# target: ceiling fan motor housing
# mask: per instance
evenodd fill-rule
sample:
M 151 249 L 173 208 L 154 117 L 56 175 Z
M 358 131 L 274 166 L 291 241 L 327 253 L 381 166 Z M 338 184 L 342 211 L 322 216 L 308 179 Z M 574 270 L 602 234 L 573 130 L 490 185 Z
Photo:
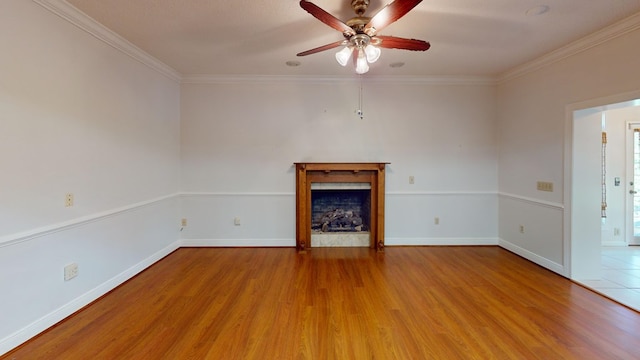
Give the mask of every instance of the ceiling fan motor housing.
M 369 17 L 358 16 L 351 19 L 346 22 L 346 24 L 354 30 L 356 34 L 363 34 L 365 33 L 364 29 L 366 25 L 372 19 Z M 346 33 L 345 36 L 347 35 Z
M 351 45 L 356 47 L 357 48 L 362 49 L 369 45 L 371 41 L 371 39 L 368 35 L 364 34 L 357 34 L 353 36 L 352 36 L 350 40 Z

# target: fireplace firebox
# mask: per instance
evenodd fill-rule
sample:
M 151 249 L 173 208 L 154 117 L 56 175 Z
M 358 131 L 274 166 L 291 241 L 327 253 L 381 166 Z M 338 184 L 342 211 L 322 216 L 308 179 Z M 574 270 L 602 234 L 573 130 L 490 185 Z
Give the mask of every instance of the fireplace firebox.
M 312 233 L 347 233 L 351 232 L 368 234 L 368 246 L 379 251 L 384 251 L 384 203 L 385 167 L 387 163 L 295 163 L 296 167 L 296 247 L 301 252 L 305 252 L 311 245 Z
M 321 232 L 325 233 L 338 232 L 368 232 L 370 227 L 370 189 L 340 189 L 314 188 L 312 185 L 311 197 L 312 205 L 311 216 L 312 218 L 311 222 L 312 232 Z

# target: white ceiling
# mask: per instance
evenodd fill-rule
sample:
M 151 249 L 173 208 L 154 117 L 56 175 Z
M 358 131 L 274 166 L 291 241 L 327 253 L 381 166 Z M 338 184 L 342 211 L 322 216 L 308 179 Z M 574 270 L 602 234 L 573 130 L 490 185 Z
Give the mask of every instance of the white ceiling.
M 184 75 L 279 75 L 340 76 L 354 74 L 353 67 L 343 68 L 336 63 L 333 50 L 298 58 L 296 53 L 343 39 L 342 34 L 319 21 L 301 8 L 296 0 L 66 0 L 72 5 L 143 50 Z M 382 30 L 380 34 L 425 40 L 431 42 L 431 49 L 424 53 L 384 48 L 380 60 L 371 67 L 369 74 L 388 76 L 495 76 L 559 48 L 640 11 L 640 0 L 425 0 L 400 20 Z M 345 22 L 354 16 L 349 0 L 312 0 L 317 5 Z M 391 0 L 371 0 L 366 15 L 371 16 Z M 547 4 L 551 8 L 547 13 L 537 16 L 527 15 L 528 9 Z M 301 61 L 299 67 L 289 67 L 284 63 L 291 60 Z M 393 69 L 389 64 L 404 61 L 405 66 Z

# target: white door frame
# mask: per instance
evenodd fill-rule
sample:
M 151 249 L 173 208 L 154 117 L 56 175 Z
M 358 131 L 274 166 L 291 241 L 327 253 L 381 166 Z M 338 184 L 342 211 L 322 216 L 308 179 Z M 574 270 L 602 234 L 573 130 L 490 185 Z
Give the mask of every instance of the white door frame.
M 640 237 L 635 236 L 634 211 L 634 197 L 638 195 L 629 196 L 631 191 L 640 191 L 640 183 L 636 184 L 634 180 L 635 176 L 634 163 L 634 140 L 635 134 L 634 129 L 640 129 L 640 121 L 634 119 L 625 121 L 625 169 L 626 173 L 625 192 L 625 235 L 624 240 L 627 245 L 640 245 Z M 629 182 L 634 182 L 633 187 Z
M 640 90 L 631 92 L 614 95 L 570 104 L 565 107 L 565 126 L 564 149 L 564 173 L 563 196 L 564 209 L 563 216 L 563 248 L 564 252 L 563 257 L 565 276 L 572 279 L 580 278 L 583 274 L 578 273 L 589 264 L 581 264 L 581 259 L 574 257 L 573 250 L 578 247 L 578 240 L 572 227 L 572 223 L 591 221 L 590 219 L 582 219 L 576 215 L 576 219 L 572 210 L 572 202 L 574 183 L 573 163 L 574 159 L 573 149 L 574 125 L 574 112 L 580 110 L 598 107 L 640 99 Z

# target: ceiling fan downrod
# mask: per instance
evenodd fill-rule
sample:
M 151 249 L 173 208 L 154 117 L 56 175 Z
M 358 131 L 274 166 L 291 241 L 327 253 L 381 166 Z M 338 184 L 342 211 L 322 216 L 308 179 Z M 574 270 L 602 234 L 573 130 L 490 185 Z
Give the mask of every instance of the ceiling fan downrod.
M 352 8 L 356 14 L 357 16 L 361 17 L 366 11 L 369 4 L 369 0 L 352 0 L 351 3 Z

